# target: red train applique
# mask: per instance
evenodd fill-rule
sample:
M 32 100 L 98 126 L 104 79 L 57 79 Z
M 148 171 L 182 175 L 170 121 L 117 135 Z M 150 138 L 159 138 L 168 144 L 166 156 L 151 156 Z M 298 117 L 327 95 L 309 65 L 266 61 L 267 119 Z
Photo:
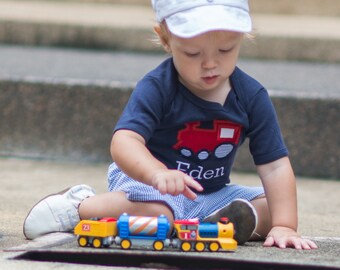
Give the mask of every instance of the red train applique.
M 241 136 L 242 126 L 233 122 L 222 120 L 214 120 L 212 129 L 200 128 L 201 122 L 194 122 L 186 124 L 186 127 L 178 132 L 177 141 L 173 148 L 179 151 L 182 155 L 187 157 L 196 156 L 201 160 L 206 160 L 212 154 L 218 158 L 224 158 L 234 149 L 234 145 L 237 145 Z

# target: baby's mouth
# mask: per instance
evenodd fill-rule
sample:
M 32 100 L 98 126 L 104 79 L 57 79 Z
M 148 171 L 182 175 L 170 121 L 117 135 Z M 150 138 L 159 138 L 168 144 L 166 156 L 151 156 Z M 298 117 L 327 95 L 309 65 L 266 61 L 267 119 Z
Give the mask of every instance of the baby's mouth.
M 208 76 L 202 77 L 202 79 L 205 83 L 210 84 L 212 84 L 217 80 L 218 76 L 219 75 L 215 75 L 211 76 Z

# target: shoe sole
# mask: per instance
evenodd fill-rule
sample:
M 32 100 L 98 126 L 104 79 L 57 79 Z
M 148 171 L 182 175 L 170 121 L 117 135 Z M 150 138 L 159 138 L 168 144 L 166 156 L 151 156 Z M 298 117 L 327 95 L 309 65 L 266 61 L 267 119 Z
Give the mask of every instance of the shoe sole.
M 62 195 L 72 188 L 73 187 L 68 187 L 70 188 L 67 188 L 59 192 L 52 194 L 50 194 L 46 196 L 40 200 L 32 207 L 24 220 L 23 231 L 23 233 L 27 240 L 28 239 L 32 239 L 28 237 L 27 236 L 25 232 L 25 224 L 28 217 L 33 209 L 37 205 L 44 200 L 52 196 L 58 195 Z
M 233 223 L 235 231 L 234 235 L 234 239 L 241 245 L 248 241 L 255 229 L 257 224 L 257 217 L 255 208 L 247 201 L 241 199 L 231 202 L 230 204 L 216 212 L 216 213 L 204 219 L 203 222 L 210 222 L 215 223 L 219 221 L 222 217 L 226 217 Z

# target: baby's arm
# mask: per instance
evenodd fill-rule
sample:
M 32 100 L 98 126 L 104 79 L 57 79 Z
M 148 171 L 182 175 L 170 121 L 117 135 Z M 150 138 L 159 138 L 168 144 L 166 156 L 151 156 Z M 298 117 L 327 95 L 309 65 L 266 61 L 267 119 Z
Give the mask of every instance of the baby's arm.
M 167 193 L 173 195 L 183 194 L 190 199 L 196 199 L 196 194 L 189 188 L 192 188 L 198 191 L 202 191 L 202 188 L 200 184 L 192 178 L 180 171 L 176 170 L 170 170 L 161 162 L 154 157 L 146 147 L 144 138 L 135 132 L 128 130 L 117 130 L 112 138 L 111 147 L 111 154 L 113 159 L 120 168 L 128 175 L 132 178 L 148 185 L 150 185 L 157 189 L 163 194 Z
M 297 232 L 298 221 L 297 212 L 297 201 L 295 177 L 288 156 L 267 164 L 258 166 L 257 169 L 259 175 L 262 181 L 265 191 L 272 220 L 272 228 L 267 237 L 264 246 L 273 246 L 275 245 L 281 248 L 292 247 L 299 249 L 308 249 L 317 248 L 316 244 L 310 240 L 301 238 Z

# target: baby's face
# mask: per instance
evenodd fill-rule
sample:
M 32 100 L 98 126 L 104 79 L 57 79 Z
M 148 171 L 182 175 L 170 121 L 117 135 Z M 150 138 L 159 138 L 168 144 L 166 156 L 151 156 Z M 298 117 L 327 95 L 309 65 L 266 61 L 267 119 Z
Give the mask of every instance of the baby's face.
M 224 88 L 229 86 L 229 78 L 235 67 L 238 57 L 243 34 L 234 32 L 224 31 L 213 31 L 191 38 L 182 38 L 172 35 L 168 43 L 170 49 L 173 56 L 175 66 L 179 74 L 180 81 L 191 91 L 198 96 L 205 99 L 209 99 L 209 95 L 215 92 L 223 91 Z M 231 90 L 228 87 L 227 91 Z

